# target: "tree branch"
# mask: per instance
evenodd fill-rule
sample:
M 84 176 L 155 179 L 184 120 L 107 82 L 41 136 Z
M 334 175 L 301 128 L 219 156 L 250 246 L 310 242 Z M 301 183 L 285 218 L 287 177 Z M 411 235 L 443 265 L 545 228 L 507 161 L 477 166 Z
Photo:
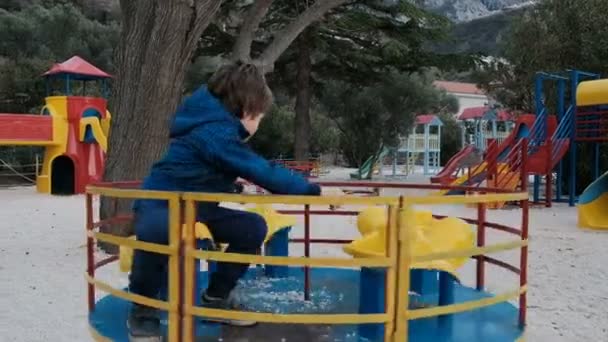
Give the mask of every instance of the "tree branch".
M 271 72 L 276 61 L 280 56 L 298 36 L 305 28 L 315 21 L 321 18 L 328 11 L 348 1 L 349 0 L 318 0 L 310 7 L 298 16 L 293 22 L 288 25 L 281 31 L 276 34 L 274 39 L 270 45 L 264 51 L 257 62 L 263 67 L 265 72 Z
M 186 46 L 194 46 L 201 36 L 203 32 L 212 21 L 219 10 L 224 0 L 194 0 L 192 4 L 193 6 L 193 19 L 186 37 Z
M 247 13 L 245 20 L 242 25 L 239 34 L 232 51 L 232 59 L 235 61 L 249 62 L 251 58 L 251 46 L 254 38 L 255 32 L 258 28 L 262 20 L 268 12 L 273 0 L 256 0 Z

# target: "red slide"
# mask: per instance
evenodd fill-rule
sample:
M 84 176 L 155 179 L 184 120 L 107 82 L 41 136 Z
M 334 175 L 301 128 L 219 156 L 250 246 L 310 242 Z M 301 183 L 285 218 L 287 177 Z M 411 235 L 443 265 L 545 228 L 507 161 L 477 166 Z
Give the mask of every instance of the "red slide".
M 473 152 L 477 148 L 473 145 L 468 145 L 461 150 L 451 158 L 440 172 L 435 176 L 431 178 L 431 183 L 449 184 L 457 178 L 454 175 L 455 172 L 459 167 L 461 160 Z
M 523 114 L 517 120 L 514 129 L 509 135 L 498 147 L 497 154 L 499 159 L 509 153 L 510 148 L 517 143 L 520 139 L 528 136 L 530 128 L 533 126 L 536 116 L 532 114 Z M 450 184 L 456 179 L 454 174 L 460 165 L 462 160 L 473 152 L 476 148 L 472 145 L 469 145 L 460 151 L 450 159 L 446 165 L 439 174 L 431 178 L 431 183 Z M 555 119 L 550 119 L 549 124 L 550 130 L 555 127 Z
M 570 140 L 565 138 L 563 139 L 557 139 L 556 143 L 552 147 L 552 154 L 550 159 L 549 156 L 549 150 L 547 145 L 540 146 L 537 152 L 528 157 L 528 164 L 527 168 L 528 173 L 536 175 L 544 175 L 551 172 L 568 151 L 570 146 Z

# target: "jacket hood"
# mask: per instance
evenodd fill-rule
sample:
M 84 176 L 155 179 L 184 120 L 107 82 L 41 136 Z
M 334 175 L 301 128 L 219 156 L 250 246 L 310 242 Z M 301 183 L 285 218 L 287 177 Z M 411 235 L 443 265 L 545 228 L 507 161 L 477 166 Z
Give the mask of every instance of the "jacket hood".
M 205 85 L 197 90 L 180 105 L 177 110 L 170 129 L 170 137 L 173 138 L 184 136 L 197 127 L 206 124 L 214 122 L 224 122 L 227 124 L 234 125 L 242 139 L 248 138 L 249 134 L 236 116 L 228 111 L 218 98 L 211 94 Z

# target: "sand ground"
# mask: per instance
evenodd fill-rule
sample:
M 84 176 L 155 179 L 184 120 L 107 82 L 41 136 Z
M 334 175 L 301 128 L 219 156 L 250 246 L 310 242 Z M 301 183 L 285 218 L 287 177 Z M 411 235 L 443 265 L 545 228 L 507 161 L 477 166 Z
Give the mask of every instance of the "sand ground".
M 31 186 L 0 191 L 0 304 L 0 340 L 25 342 L 52 341 L 90 341 L 86 321 L 86 294 L 83 276 L 85 265 L 84 196 L 53 197 L 36 193 Z M 576 209 L 558 203 L 552 209 L 536 208 L 531 210 L 530 221 L 529 298 L 528 341 L 575 342 L 608 341 L 608 273 L 606 263 L 608 259 L 608 233 L 581 230 L 576 227 Z M 355 220 L 323 217 L 313 219 L 313 236 L 355 238 L 358 234 L 353 224 Z M 509 290 L 517 287 L 517 277 L 491 266 L 488 271 L 488 288 L 493 291 Z M 519 209 L 491 211 L 487 216 L 490 221 L 517 226 L 522 218 Z M 125 285 L 126 277 L 118 272 L 116 265 L 110 265 L 100 272 L 100 277 L 117 285 Z M 473 209 L 450 206 L 432 208 L 435 213 L 472 217 L 476 214 Z M 320 246 L 313 250 L 313 255 L 334 255 L 342 253 L 331 247 Z M 461 270 L 463 280 L 472 284 L 474 266 L 472 262 Z M 519 261 L 517 253 L 504 253 L 497 256 L 514 264 Z M 508 239 L 507 234 L 491 233 L 488 237 L 488 242 Z M 331 173 L 331 178 L 342 180 L 347 171 Z M 411 177 L 408 181 L 429 182 L 421 178 Z M 300 224 L 295 230 L 295 234 L 301 234 L 302 229 Z M 302 253 L 294 247 L 293 253 Z

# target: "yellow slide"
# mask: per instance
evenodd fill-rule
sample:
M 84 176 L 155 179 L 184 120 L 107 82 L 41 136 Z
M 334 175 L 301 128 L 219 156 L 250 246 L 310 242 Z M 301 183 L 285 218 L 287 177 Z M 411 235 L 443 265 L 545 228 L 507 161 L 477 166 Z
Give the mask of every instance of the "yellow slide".
M 449 217 L 442 219 L 435 219 L 430 211 L 417 211 L 415 215 L 412 248 L 412 256 L 424 255 L 442 252 L 468 249 L 475 246 L 475 237 L 474 232 L 470 225 L 459 218 Z M 385 255 L 387 213 L 385 208 L 379 207 L 370 207 L 362 211 L 357 218 L 357 226 L 362 235 L 360 239 L 354 241 L 344 247 L 345 252 L 355 257 L 376 257 Z M 457 277 L 456 271 L 467 262 L 468 258 L 456 258 L 458 259 L 438 260 L 413 264 L 411 268 L 446 271 Z
M 81 119 L 80 124 L 80 140 L 83 141 L 85 137 L 86 129 L 87 127 L 91 127 L 92 132 L 95 139 L 100 146 L 103 151 L 107 153 L 107 137 L 101 124 L 99 119 L 96 117 L 86 117 Z
M 461 185 L 466 184 L 469 179 L 469 176 L 474 177 L 480 174 L 481 173 L 486 171 L 487 167 L 486 161 L 476 166 L 472 168 L 471 169 L 471 175 L 467 172 L 462 176 L 453 181 L 450 185 L 453 186 L 457 186 Z M 436 194 L 439 195 L 444 195 L 448 194 L 451 190 L 445 189 L 446 190 L 441 190 Z
M 497 179 L 491 179 L 487 181 L 487 188 L 498 188 L 511 191 L 514 191 L 520 183 L 521 174 L 518 172 L 509 171 L 507 164 L 502 163 L 498 165 L 498 172 Z M 507 204 L 504 202 L 491 202 L 487 204 L 486 208 L 491 209 L 501 209 Z M 467 207 L 477 207 L 479 204 L 468 204 Z
M 578 205 L 578 224 L 580 228 L 601 229 L 608 229 L 608 171 L 599 178 L 588 186 L 583 193 L 579 196 Z

